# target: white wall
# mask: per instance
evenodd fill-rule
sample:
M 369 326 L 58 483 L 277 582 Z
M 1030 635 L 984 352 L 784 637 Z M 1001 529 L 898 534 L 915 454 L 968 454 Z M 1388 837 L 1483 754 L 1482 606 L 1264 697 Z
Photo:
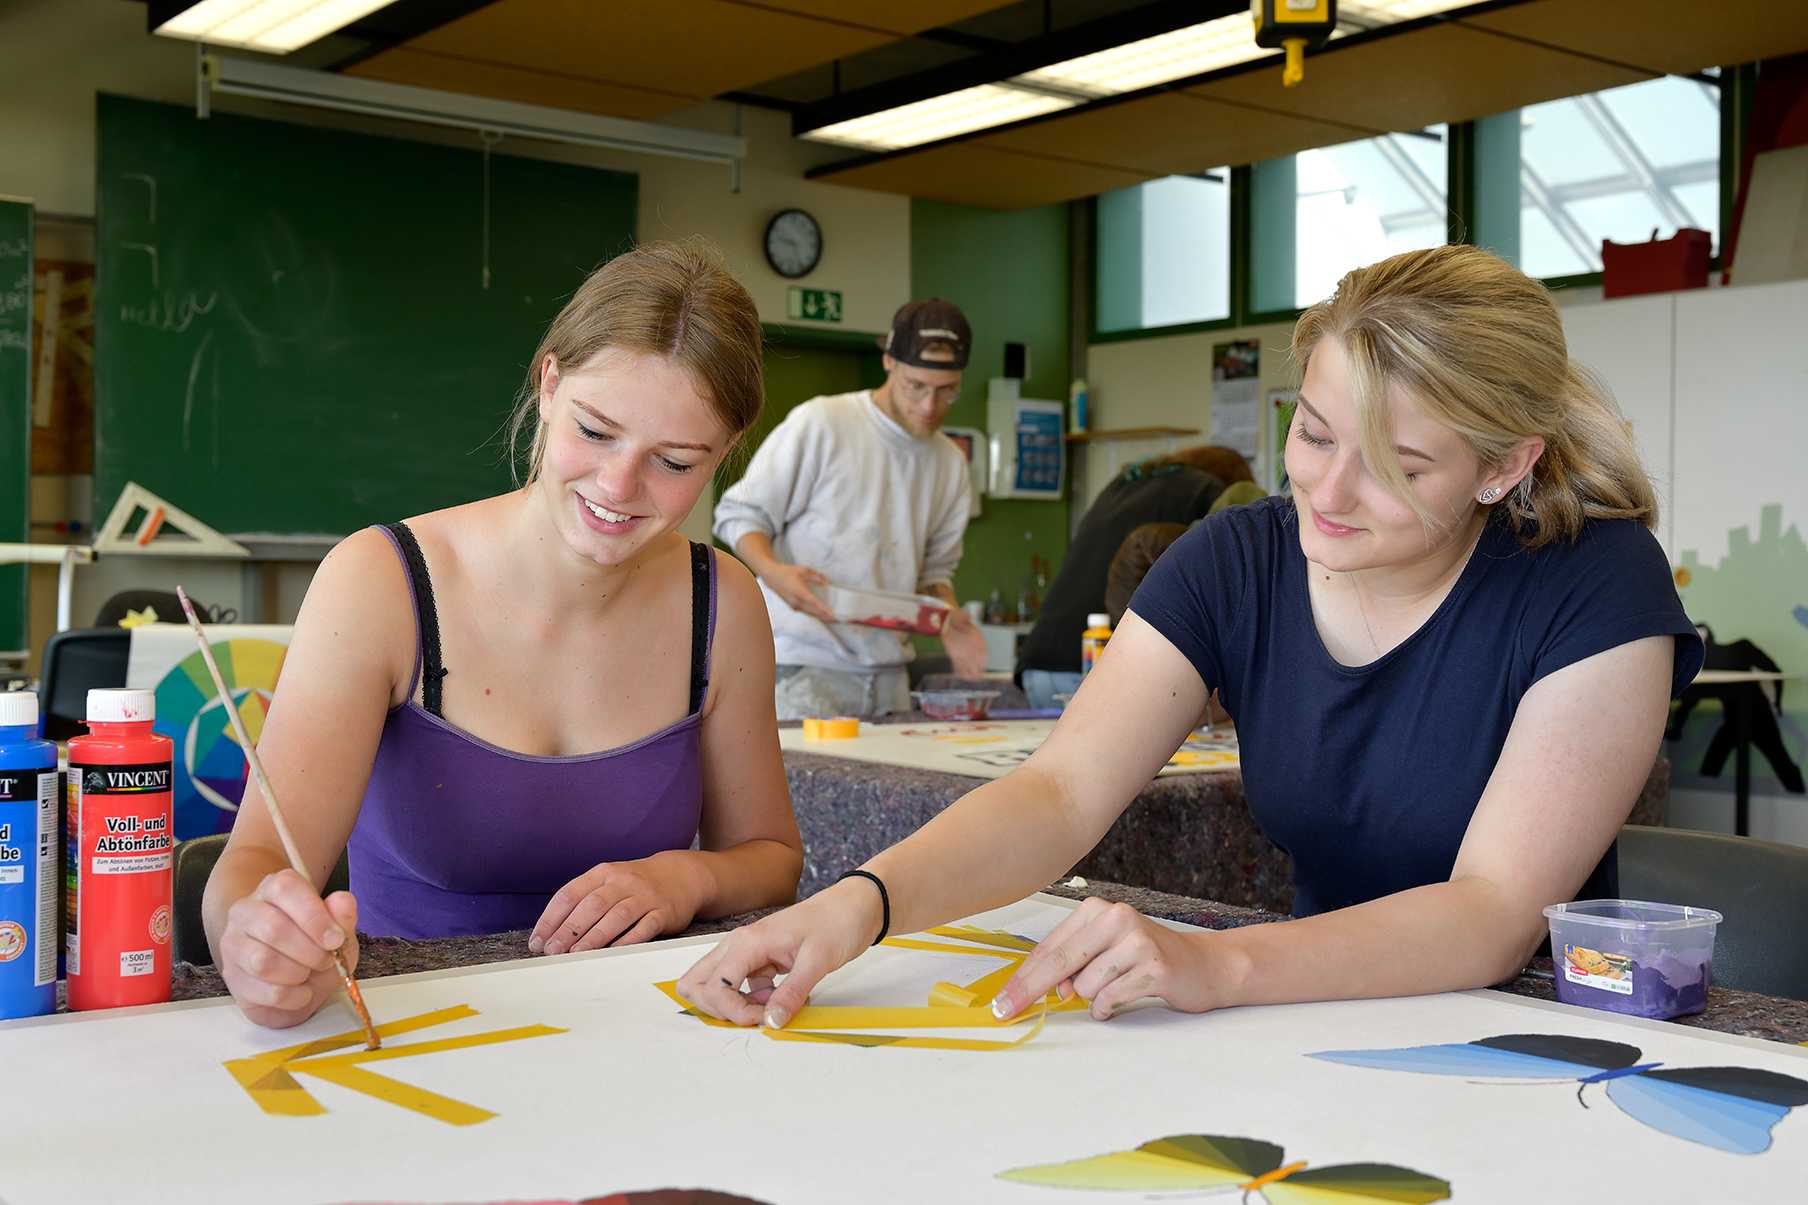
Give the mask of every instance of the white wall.
M 1097 441 L 1082 445 L 1084 451 L 1074 458 L 1075 492 L 1073 513 L 1076 520 L 1123 465 L 1193 443 L 1210 442 L 1211 355 L 1214 344 L 1251 338 L 1260 344 L 1260 386 L 1264 398 L 1270 388 L 1290 387 L 1296 383 L 1289 357 L 1290 324 L 1267 325 L 1092 344 L 1087 349 L 1086 379 L 1089 389 L 1090 426 L 1096 431 L 1157 426 L 1195 428 L 1200 435 L 1169 438 Z

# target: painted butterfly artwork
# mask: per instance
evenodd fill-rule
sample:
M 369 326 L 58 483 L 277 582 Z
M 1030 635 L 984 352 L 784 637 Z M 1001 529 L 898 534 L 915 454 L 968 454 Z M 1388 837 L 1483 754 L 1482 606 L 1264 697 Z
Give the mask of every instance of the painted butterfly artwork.
M 1416 1205 L 1448 1199 L 1452 1193 L 1448 1182 L 1404 1167 L 1364 1162 L 1311 1169 L 1305 1161 L 1283 1164 L 1283 1147 L 1256 1139 L 1185 1133 L 1157 1139 L 1130 1150 L 1064 1162 L 1029 1166 L 1000 1173 L 998 1179 L 1047 1187 L 1153 1193 L 1194 1192 L 1231 1189 L 1240 1190 L 1245 1202 L 1273 1205 L 1357 1205 L 1364 1202 Z
M 1671 1068 L 1659 1062 L 1640 1063 L 1641 1049 L 1630 1044 L 1557 1035 L 1522 1034 L 1494 1036 L 1466 1043 L 1387 1049 L 1313 1052 L 1309 1057 L 1350 1065 L 1434 1075 L 1531 1080 L 1577 1080 L 1577 1099 L 1586 1109 L 1585 1088 L 1604 1083 L 1607 1098 L 1629 1117 L 1664 1134 L 1731 1153 L 1759 1154 L 1771 1147 L 1772 1128 L 1796 1106 L 1808 1104 L 1808 1081 L 1768 1070 L 1726 1066 Z

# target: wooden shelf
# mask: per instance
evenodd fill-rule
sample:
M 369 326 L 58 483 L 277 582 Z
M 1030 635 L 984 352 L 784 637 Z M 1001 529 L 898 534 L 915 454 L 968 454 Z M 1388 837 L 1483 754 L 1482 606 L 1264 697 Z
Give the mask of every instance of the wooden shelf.
M 1080 444 L 1105 441 L 1197 435 L 1201 433 L 1198 429 L 1163 426 L 1099 430 L 1067 434 L 1064 441 L 1070 444 Z

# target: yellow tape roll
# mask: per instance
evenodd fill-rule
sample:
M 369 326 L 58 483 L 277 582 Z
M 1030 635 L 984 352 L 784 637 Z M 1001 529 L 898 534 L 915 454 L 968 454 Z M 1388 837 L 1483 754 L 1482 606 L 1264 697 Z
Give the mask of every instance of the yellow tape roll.
M 857 718 L 845 717 L 833 718 L 807 718 L 803 721 L 805 740 L 828 740 L 853 738 L 859 736 L 860 722 Z

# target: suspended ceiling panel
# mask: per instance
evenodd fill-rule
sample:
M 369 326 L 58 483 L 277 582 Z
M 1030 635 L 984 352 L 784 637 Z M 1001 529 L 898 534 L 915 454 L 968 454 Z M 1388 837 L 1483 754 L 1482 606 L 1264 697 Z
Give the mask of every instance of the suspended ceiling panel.
M 1618 0 L 1612 4 L 1591 0 L 1536 0 L 1462 21 L 1467 24 L 1495 30 L 1662 73 L 1689 73 L 1713 66 L 1734 65 L 1808 50 L 1808 1 L 1795 0 Z
M 1091 195 L 1145 182 L 1155 175 L 1019 153 L 977 141 L 944 146 L 905 157 L 880 161 L 840 172 L 830 178 L 832 182 L 934 200 L 943 200 L 1003 210 L 1043 204 L 1055 199 Z
M 887 43 L 898 36 L 884 28 L 790 11 L 786 7 L 864 9 L 878 5 L 832 5 L 795 0 L 789 5 L 737 3 L 732 0 L 661 0 L 629 3 L 618 0 L 499 0 L 351 67 L 348 74 L 387 81 L 527 100 L 523 71 L 550 77 L 533 101 L 623 116 L 647 117 Z M 943 9 L 965 13 L 995 6 L 984 2 L 930 4 L 930 17 L 893 18 L 893 24 L 930 20 Z M 610 88 L 624 91 L 621 108 L 595 109 L 608 100 Z M 651 98 L 670 97 L 662 106 Z
M 1232 76 L 1189 90 L 1194 94 L 1266 109 L 1349 123 L 1373 134 L 1418 129 L 1444 121 L 1464 121 L 1544 101 L 1640 82 L 1653 75 L 1487 32 L 1446 24 L 1307 57 L 1305 82 L 1295 88 L 1283 88 L 1278 68 Z
M 1184 93 L 1154 95 L 992 135 L 982 140 L 988 145 L 1047 156 L 1077 159 L 1107 167 L 1159 176 L 1204 170 L 1369 136 L 1371 131 L 1346 124 L 1308 120 L 1288 114 L 1256 111 Z M 1048 198 L 1057 201 L 1091 194 L 1076 189 Z
M 351 68 L 347 73 L 388 82 L 535 105 L 576 110 L 599 115 L 648 120 L 696 102 L 694 97 L 664 89 L 642 88 L 485 62 L 478 62 L 399 47 Z

